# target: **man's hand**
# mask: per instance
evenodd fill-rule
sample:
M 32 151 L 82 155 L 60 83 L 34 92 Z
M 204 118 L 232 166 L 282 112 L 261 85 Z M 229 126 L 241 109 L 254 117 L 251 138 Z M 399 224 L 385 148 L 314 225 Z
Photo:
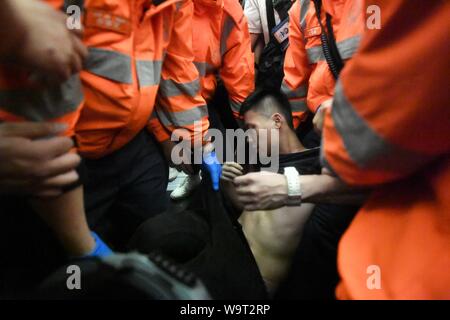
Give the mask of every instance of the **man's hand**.
M 236 191 L 238 199 L 243 205 L 245 210 L 249 211 L 262 210 L 270 210 L 279 208 L 285 205 L 288 198 L 288 189 L 286 177 L 280 174 L 261 171 L 262 172 L 251 173 L 234 179 L 234 183 L 236 187 Z
M 236 177 L 242 176 L 244 171 L 243 167 L 239 164 L 234 162 L 225 162 L 222 167 L 222 171 L 221 178 L 222 181 L 233 182 Z
M 313 119 L 313 123 L 315 131 L 319 134 L 321 134 L 323 127 L 325 116 L 327 109 L 331 107 L 333 99 L 330 99 L 323 102 L 317 111 Z
M 72 184 L 78 180 L 78 175 L 75 170 L 81 159 L 77 154 L 68 153 L 73 146 L 73 141 L 66 137 L 53 137 L 64 130 L 64 126 L 48 123 L 2 123 L 0 127 L 0 193 L 43 196 L 57 196 L 61 194 L 64 187 Z
M 244 170 L 242 166 L 237 163 L 233 162 L 225 162 L 222 167 L 222 174 L 220 179 L 221 181 L 221 189 L 227 200 L 234 206 L 236 210 L 241 211 L 244 209 L 241 203 L 238 201 L 234 184 L 234 180 L 235 178 L 243 175 Z
M 54 78 L 59 81 L 67 80 L 73 74 L 81 71 L 83 62 L 87 55 L 87 51 L 80 38 L 82 34 L 80 30 L 68 31 L 66 24 L 67 15 L 54 9 L 42 1 L 30 0 L 7 0 L 7 4 L 11 9 L 11 13 L 7 18 L 6 25 L 0 33 L 4 41 L 10 43 L 9 57 L 26 66 L 36 73 L 37 77 Z M 8 41 L 9 38 L 14 41 Z

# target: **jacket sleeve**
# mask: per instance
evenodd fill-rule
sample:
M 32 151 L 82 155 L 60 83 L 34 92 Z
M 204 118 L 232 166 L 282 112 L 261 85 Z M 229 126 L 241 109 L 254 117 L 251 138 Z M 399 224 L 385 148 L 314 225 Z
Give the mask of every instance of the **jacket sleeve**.
M 300 3 L 305 0 L 297 1 L 292 7 L 289 13 L 290 18 L 289 33 L 289 46 L 286 53 L 284 65 L 284 77 L 281 89 L 283 93 L 287 95 L 291 104 L 295 127 L 297 127 L 302 120 L 307 109 L 306 97 L 307 97 L 309 77 L 311 73 L 306 52 L 304 39 L 300 24 Z
M 322 158 L 323 164 L 349 184 L 358 185 L 373 185 L 386 183 L 404 178 L 416 172 L 436 159 L 450 153 L 450 127 L 445 119 L 450 119 L 450 108 L 448 108 L 448 91 L 444 84 L 449 83 L 449 75 L 450 63 L 448 59 L 450 49 L 447 43 L 450 8 L 450 2 L 414 3 L 410 1 L 393 0 L 393 1 L 375 1 L 383 14 L 383 25 L 381 29 L 367 30 L 362 41 L 361 49 L 346 66 L 336 87 L 333 108 L 327 111 L 324 128 Z
M 75 137 L 75 127 L 80 115 L 84 100 L 82 85 L 78 74 L 72 76 L 66 81 L 60 84 L 53 84 L 49 86 L 43 87 L 38 83 L 32 83 L 28 80 L 29 72 L 11 65 L 0 65 L 0 121 L 13 122 L 20 122 L 31 121 L 63 123 L 67 126 L 64 136 Z M 61 10 L 64 4 L 64 0 L 46 0 L 46 2 L 57 10 Z
M 254 90 L 255 84 L 254 58 L 251 49 L 251 42 L 246 19 L 240 7 L 241 18 L 236 24 L 230 16 L 226 17 L 224 23 L 221 42 L 222 65 L 220 69 L 220 76 L 229 95 L 231 108 L 235 117 L 239 118 L 240 107 L 242 103 Z
M 200 93 L 200 82 L 198 72 L 193 62 L 194 58 L 192 46 L 192 31 L 193 5 L 192 1 L 188 0 L 182 2 L 175 14 L 174 21 L 170 36 L 170 40 L 164 60 L 163 65 L 160 85 L 156 100 L 155 111 L 149 122 L 148 128 L 155 134 L 157 139 L 161 142 L 169 139 L 171 134 L 195 141 L 202 141 L 207 131 L 209 124 L 206 104 Z

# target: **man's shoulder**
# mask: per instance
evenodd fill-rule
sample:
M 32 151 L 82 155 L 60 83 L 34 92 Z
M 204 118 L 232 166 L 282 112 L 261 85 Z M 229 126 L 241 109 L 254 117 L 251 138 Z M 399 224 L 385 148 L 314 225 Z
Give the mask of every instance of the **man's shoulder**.
M 300 152 L 283 155 L 280 155 L 279 161 L 280 167 L 280 173 L 282 173 L 285 167 L 295 167 L 300 174 L 318 174 L 321 172 L 320 155 L 320 148 L 313 148 Z

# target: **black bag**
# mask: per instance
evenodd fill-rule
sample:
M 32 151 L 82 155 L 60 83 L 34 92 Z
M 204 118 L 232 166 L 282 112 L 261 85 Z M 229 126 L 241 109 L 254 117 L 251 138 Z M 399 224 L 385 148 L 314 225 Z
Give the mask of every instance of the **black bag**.
M 271 41 L 266 45 L 263 51 L 260 58 L 256 80 L 256 86 L 259 88 L 264 88 L 270 90 L 279 90 L 284 76 L 283 63 L 284 65 L 284 53 L 280 50 L 279 45 Z
M 141 226 L 134 236 L 130 243 L 130 248 L 145 253 L 157 250 L 182 265 L 182 267 L 198 276 L 206 286 L 213 299 L 225 299 L 246 300 L 263 299 L 267 298 L 267 292 L 257 265 L 243 233 L 240 225 L 225 204 L 221 193 L 214 191 L 211 187 L 211 182 L 209 175 L 205 174 L 200 187 L 196 190 L 187 209 L 174 208 L 168 212 L 150 219 Z
M 256 86 L 260 88 L 265 88 L 271 90 L 279 90 L 284 76 L 284 72 L 283 68 L 284 62 L 285 52 L 288 43 L 280 44 L 273 34 L 273 31 L 275 27 L 274 6 L 272 0 L 266 0 L 266 9 L 270 39 L 268 43 L 263 50 L 260 58 L 256 80 Z M 281 21 L 279 25 L 288 22 L 288 11 L 293 2 L 289 0 L 278 0 L 276 3 L 275 8 L 279 14 Z

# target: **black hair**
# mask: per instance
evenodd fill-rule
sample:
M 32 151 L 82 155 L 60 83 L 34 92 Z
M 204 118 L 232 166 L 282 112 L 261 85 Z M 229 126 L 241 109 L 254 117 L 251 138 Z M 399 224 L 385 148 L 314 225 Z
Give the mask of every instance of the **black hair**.
M 242 104 L 240 110 L 240 115 L 243 116 L 249 111 L 252 110 L 256 112 L 260 112 L 268 115 L 268 111 L 272 112 L 274 111 L 282 114 L 290 128 L 294 130 L 292 111 L 290 103 L 286 95 L 279 90 L 272 90 L 260 88 L 257 88 L 254 92 L 250 94 Z M 271 110 L 267 110 L 267 105 L 261 104 L 267 98 L 271 98 L 276 102 L 270 106 Z

